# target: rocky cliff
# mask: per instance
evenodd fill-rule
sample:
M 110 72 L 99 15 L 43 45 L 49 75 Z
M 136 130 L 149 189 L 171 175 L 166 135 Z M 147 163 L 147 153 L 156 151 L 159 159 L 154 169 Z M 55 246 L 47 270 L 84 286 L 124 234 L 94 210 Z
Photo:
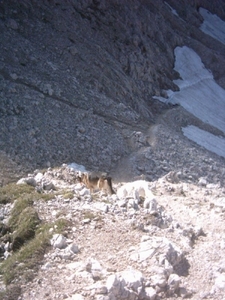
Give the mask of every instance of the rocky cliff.
M 204 7 L 224 18 L 225 3 L 219 0 L 215 6 L 211 1 L 152 1 L 36 1 L 2 1 L 0 3 L 0 29 L 1 33 L 0 54 L 1 97 L 0 116 L 0 148 L 3 161 L 6 153 L 9 161 L 6 165 L 13 165 L 12 169 L 17 168 L 16 173 L 49 166 L 54 166 L 75 161 L 83 164 L 88 168 L 119 173 L 119 166 L 127 163 L 128 158 L 145 146 L 146 155 L 153 159 L 142 162 L 146 168 L 135 162 L 127 177 L 143 174 L 155 177 L 164 173 L 163 168 L 167 170 L 180 168 L 177 160 L 182 161 L 191 146 L 182 136 L 175 138 L 170 120 L 179 134 L 180 125 L 186 124 L 191 116 L 186 116 L 182 109 L 163 104 L 152 98 L 163 94 L 166 89 L 178 90 L 173 80 L 179 78 L 179 74 L 174 70 L 174 47 L 186 45 L 194 49 L 200 56 L 206 67 L 210 69 L 219 84 L 225 88 L 224 61 L 225 46 L 198 29 L 203 19 L 198 10 L 200 6 Z M 163 150 L 174 145 L 175 149 L 181 147 L 183 154 L 177 153 L 177 157 L 170 157 L 168 162 Z M 160 144 L 160 137 L 148 135 L 157 123 L 157 132 L 161 127 L 164 142 Z M 201 149 L 197 149 L 199 156 L 202 157 Z M 152 172 L 156 164 L 158 169 Z M 178 140 L 182 145 L 175 145 Z

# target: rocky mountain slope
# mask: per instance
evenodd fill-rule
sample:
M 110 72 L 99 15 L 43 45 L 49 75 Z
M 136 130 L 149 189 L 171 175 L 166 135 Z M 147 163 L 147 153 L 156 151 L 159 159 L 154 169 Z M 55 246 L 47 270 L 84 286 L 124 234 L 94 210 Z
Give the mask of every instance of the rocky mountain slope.
M 206 68 L 211 71 L 216 82 L 225 90 L 225 45 L 199 29 L 204 19 L 198 10 L 201 6 L 225 21 L 225 4 L 223 0 L 212 1 L 204 0 L 161 1 L 145 0 L 120 1 L 94 0 L 40 0 L 0 0 L 0 185 L 0 218 L 1 222 L 0 247 L 0 298 L 3 294 L 5 299 L 89 299 L 107 300 L 124 299 L 223 299 L 225 291 L 224 240 L 224 210 L 225 159 L 201 147 L 183 135 L 182 127 L 193 125 L 224 138 L 225 133 L 197 118 L 180 106 L 159 102 L 154 96 L 167 97 L 166 90 L 179 91 L 174 80 L 180 79 L 180 75 L 174 68 L 175 58 L 174 49 L 178 46 L 188 46 L 198 54 Z M 109 173 L 112 177 L 116 195 L 109 196 L 104 193 L 90 194 L 89 190 L 75 181 L 76 174 L 69 168 L 72 162 L 83 165 L 88 170 Z M 36 223 L 28 233 L 35 255 L 29 254 L 25 246 L 18 250 L 16 241 L 22 244 L 16 225 L 24 220 L 30 212 Z M 17 185 L 6 185 L 25 176 L 27 184 L 22 189 Z M 12 216 L 20 202 L 29 206 L 19 210 L 14 222 Z M 126 194 L 119 192 L 125 185 L 130 192 Z M 33 263 L 31 258 L 38 253 L 38 260 Z M 42 244 L 39 250 L 38 237 Z
M 186 162 L 190 170 L 189 162 L 196 163 L 200 160 L 204 169 L 208 171 L 208 166 L 204 161 L 210 158 L 181 135 L 180 127 L 189 123 L 192 116 L 188 116 L 183 109 L 163 104 L 155 100 L 152 96 L 163 95 L 165 89 L 178 90 L 173 80 L 179 78 L 179 74 L 173 70 L 174 62 L 174 47 L 187 45 L 198 53 L 206 67 L 213 72 L 214 77 L 221 86 L 225 88 L 224 63 L 225 46 L 200 30 L 199 26 L 203 20 L 197 9 L 202 6 L 224 19 L 224 1 L 218 1 L 216 6 L 209 1 L 182 1 L 182 5 L 174 1 L 90 1 L 4 1 L 0 1 L 0 25 L 1 29 L 0 60 L 1 91 L 0 124 L 0 149 L 4 158 L 6 153 L 23 175 L 25 171 L 73 162 L 84 164 L 89 169 L 113 172 L 114 178 L 129 157 L 133 162 L 131 171 L 121 175 L 127 179 L 143 174 L 155 179 L 169 170 L 184 168 L 178 162 L 189 156 L 192 151 L 197 152 Z M 1 170 L 3 178 L 7 182 L 7 171 Z M 161 150 L 173 147 L 169 152 L 169 157 Z M 140 153 L 140 158 L 134 158 L 132 154 Z M 196 119 L 191 122 L 199 125 L 200 120 Z M 221 167 L 221 161 L 213 157 Z M 216 169 L 217 176 L 221 173 Z M 178 17 L 171 8 L 178 13 Z

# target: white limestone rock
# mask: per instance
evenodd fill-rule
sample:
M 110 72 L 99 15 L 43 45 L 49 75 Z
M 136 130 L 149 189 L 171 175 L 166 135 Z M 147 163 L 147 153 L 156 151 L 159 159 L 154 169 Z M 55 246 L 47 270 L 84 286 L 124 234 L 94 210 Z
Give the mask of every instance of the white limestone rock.
M 69 245 L 66 249 L 68 251 L 74 254 L 77 254 L 79 251 L 79 249 L 76 243 L 73 243 Z
M 41 172 L 39 172 L 35 175 L 34 179 L 36 180 L 37 184 L 41 184 L 42 180 L 43 180 L 44 176 Z
M 67 243 L 66 239 L 63 235 L 59 234 L 54 234 L 53 237 L 50 242 L 53 247 L 54 248 L 63 249 L 67 247 Z
M 150 287 L 146 287 L 145 289 L 145 293 L 148 300 L 155 300 L 155 299 L 157 295 L 156 290 L 154 288 Z
M 9 251 L 5 251 L 4 254 L 4 258 L 5 260 L 12 255 Z
M 27 178 L 22 178 L 19 180 L 17 182 L 18 185 L 22 184 L 26 184 L 30 185 L 34 187 L 37 185 L 36 181 L 34 177 L 25 177 Z
M 142 291 L 143 285 L 143 278 L 142 273 L 136 270 L 132 269 L 128 269 L 128 270 L 123 271 L 116 274 L 108 277 L 106 284 L 108 291 L 110 299 L 122 299 L 133 300 L 137 299 L 137 295 Z
M 109 210 L 109 205 L 107 203 L 101 202 L 97 201 L 99 202 L 95 202 L 92 204 L 92 208 L 98 210 L 96 211 L 101 211 L 105 213 L 107 213 Z
M 44 181 L 43 179 L 41 184 L 43 189 L 47 191 L 54 190 L 55 190 L 55 186 L 54 186 L 53 182 L 45 179 Z
M 222 274 L 218 274 L 218 275 L 215 280 L 214 289 L 217 290 L 221 290 L 225 292 L 225 275 L 223 272 Z
M 106 295 L 96 295 L 95 298 L 97 300 L 117 300 Z
M 170 275 L 168 279 L 168 282 L 169 290 L 173 293 L 178 290 L 181 280 L 179 276 L 178 275 L 173 273 L 173 274 Z
M 183 259 L 183 252 L 174 244 L 167 239 L 166 238 L 156 237 L 149 237 L 149 239 L 145 239 L 142 243 L 141 241 L 138 251 L 139 259 L 140 262 L 146 261 L 154 256 L 158 256 L 159 257 L 159 261 L 163 266 L 167 261 L 173 267 L 180 263 Z
M 87 261 L 86 266 L 86 271 L 90 273 L 91 273 L 92 276 L 94 280 L 99 280 L 105 277 L 106 272 L 105 269 L 101 266 L 100 262 L 95 259 L 91 258 Z
M 200 179 L 199 177 L 198 185 L 201 186 L 206 187 L 208 183 L 206 178 L 205 177 L 201 177 Z
M 91 194 L 89 189 L 88 189 L 84 187 L 79 191 L 79 195 L 82 197 L 83 196 L 89 196 Z
M 150 277 L 151 281 L 151 284 L 154 286 L 158 286 L 162 288 L 166 286 L 167 284 L 167 280 L 164 274 L 156 274 Z
M 133 269 L 127 269 L 129 270 L 122 271 L 120 274 L 121 278 L 122 278 L 121 282 L 124 282 L 127 287 L 132 289 L 133 290 L 137 292 L 139 287 L 142 287 L 143 281 L 143 277 L 141 272 Z

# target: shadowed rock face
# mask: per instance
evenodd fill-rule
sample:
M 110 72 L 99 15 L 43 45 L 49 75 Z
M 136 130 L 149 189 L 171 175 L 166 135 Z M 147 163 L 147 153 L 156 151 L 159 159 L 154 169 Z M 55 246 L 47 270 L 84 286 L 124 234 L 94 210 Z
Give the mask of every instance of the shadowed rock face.
M 0 150 L 7 154 L 18 164 L 23 164 L 23 168 L 31 169 L 38 167 L 54 166 L 67 162 L 77 161 L 90 169 L 111 171 L 121 160 L 137 148 L 132 147 L 130 138 L 134 131 L 145 133 L 152 124 L 158 122 L 160 115 L 171 107 L 153 100 L 153 95 L 163 95 L 165 89 L 177 90 L 178 88 L 172 81 L 180 76 L 174 70 L 174 47 L 187 45 L 195 50 L 201 57 L 206 67 L 211 69 L 217 82 L 225 87 L 224 70 L 219 66 L 224 65 L 225 46 L 198 30 L 203 19 L 197 10 L 201 5 L 224 18 L 224 3 L 220 0 L 215 8 L 210 1 L 182 1 L 182 5 L 174 1 L 121 1 L 24 1 L 10 1 L 2 0 L 0 4 L 0 30 L 1 34 L 0 53 L 0 138 Z M 179 16 L 175 15 L 170 6 L 176 10 Z

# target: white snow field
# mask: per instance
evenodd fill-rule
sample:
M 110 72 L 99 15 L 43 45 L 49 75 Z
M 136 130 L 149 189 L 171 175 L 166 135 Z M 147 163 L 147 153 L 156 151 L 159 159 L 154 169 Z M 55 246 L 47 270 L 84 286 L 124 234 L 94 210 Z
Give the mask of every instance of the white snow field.
M 199 11 L 200 13 L 204 19 L 204 21 L 201 26 L 200 29 L 207 34 L 218 40 L 224 44 L 225 44 L 225 22 L 222 20 L 216 15 L 212 14 L 207 10 L 203 8 L 200 8 Z
M 210 70 L 206 69 L 200 58 L 195 51 L 185 46 L 183 47 L 178 47 L 174 50 L 175 54 L 175 64 L 174 69 L 180 74 L 181 79 L 173 81 L 179 87 L 180 91 L 176 92 L 169 90 L 167 92 L 168 98 L 156 97 L 155 98 L 165 103 L 178 104 L 185 108 L 189 112 L 207 124 L 209 124 L 225 133 L 225 90 L 216 83 Z M 221 156 L 225 157 L 225 138 L 215 136 L 194 126 L 190 126 L 183 129 L 184 135 L 195 142 L 209 150 Z M 225 43 L 225 23 L 215 15 L 213 15 L 201 7 L 200 11 L 204 19 L 201 29 L 207 34 L 209 34 L 223 43 Z
M 185 136 L 197 143 L 208 150 L 215 153 L 220 156 L 224 157 L 225 159 L 225 139 L 221 137 L 216 136 L 206 131 L 202 130 L 195 126 L 192 125 L 182 129 Z
M 182 106 L 188 111 L 203 121 L 225 132 L 225 90 L 218 85 L 214 80 L 211 72 L 205 68 L 199 56 L 191 49 L 185 46 L 183 47 L 177 47 L 175 50 L 175 70 L 178 71 L 182 79 L 173 81 L 179 86 L 180 90 L 177 92 L 167 91 L 168 99 L 160 97 L 160 100 L 167 103 L 178 104 Z

